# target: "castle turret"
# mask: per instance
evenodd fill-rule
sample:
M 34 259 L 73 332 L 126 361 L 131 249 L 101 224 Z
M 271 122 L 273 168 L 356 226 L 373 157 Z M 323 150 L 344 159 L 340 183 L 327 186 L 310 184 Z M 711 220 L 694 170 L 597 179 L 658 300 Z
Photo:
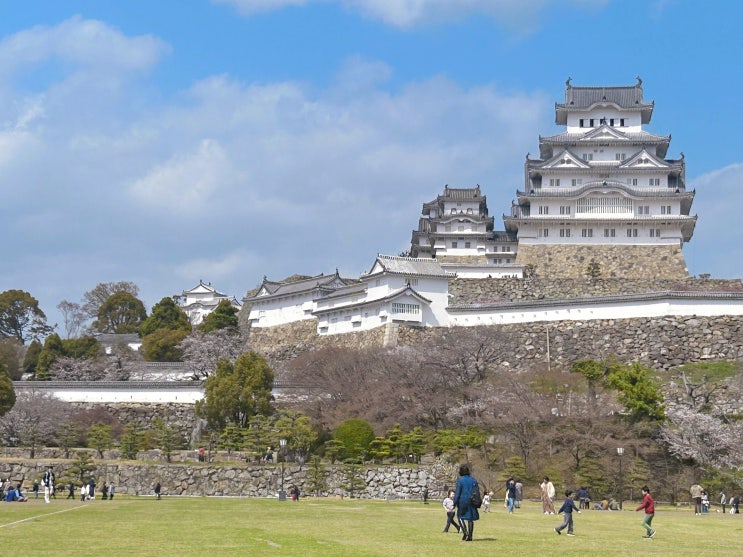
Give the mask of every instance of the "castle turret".
M 689 275 L 680 249 L 692 236 L 697 218 L 689 214 L 695 192 L 686 189 L 684 157 L 666 159 L 671 137 L 647 132 L 643 127 L 650 122 L 655 104 L 643 100 L 642 80 L 635 85 L 610 87 L 575 87 L 566 81 L 565 102 L 555 104 L 556 123 L 565 126 L 565 131 L 557 135 L 539 138 L 540 158 L 526 160 L 524 189 L 518 191 L 510 215 L 504 215 L 505 230 L 518 236 L 518 263 L 532 266 L 538 275 L 558 277 L 585 276 L 588 264 L 593 266 L 593 272 L 606 277 L 682 278 Z

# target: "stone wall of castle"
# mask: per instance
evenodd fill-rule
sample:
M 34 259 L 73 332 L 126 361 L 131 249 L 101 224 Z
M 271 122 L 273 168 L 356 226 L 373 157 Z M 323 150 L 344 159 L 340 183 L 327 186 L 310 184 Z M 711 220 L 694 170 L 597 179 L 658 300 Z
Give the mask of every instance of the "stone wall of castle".
M 549 365 L 567 367 L 577 359 L 586 358 L 601 359 L 613 355 L 623 362 L 639 361 L 656 369 L 666 369 L 687 362 L 714 360 L 743 360 L 743 316 L 700 317 L 670 317 L 646 318 L 495 325 L 488 328 L 491 334 L 497 337 L 502 365 L 511 369 L 518 369 L 540 363 L 547 365 L 547 336 L 549 335 Z M 285 330 L 261 329 L 260 344 L 251 342 L 251 346 L 271 359 L 278 368 L 285 362 L 311 347 L 332 345 L 349 347 L 382 346 L 383 327 L 369 332 L 312 338 L 306 334 L 294 339 Z M 399 326 L 397 345 L 418 345 L 438 332 L 430 328 Z
M 222 496 L 245 497 L 276 497 L 281 485 L 288 491 L 290 486 L 297 485 L 306 496 L 308 468 L 287 462 L 284 466 L 270 463 L 254 465 L 250 464 L 221 463 L 212 465 L 201 463 L 173 463 L 169 464 L 96 461 L 96 469 L 90 474 L 95 478 L 98 490 L 105 483 L 115 485 L 117 495 L 152 495 L 154 485 L 159 482 L 164 496 Z M 410 467 L 392 466 L 364 466 L 357 471 L 360 485 L 354 497 L 373 499 L 422 499 L 423 490 L 427 489 L 431 498 L 442 499 L 445 486 L 453 486 L 456 481 L 456 469 L 450 464 L 435 462 L 430 464 Z M 27 492 L 34 479 L 40 479 L 49 464 L 53 465 L 58 482 L 58 497 L 66 497 L 66 489 L 59 483 L 65 479 L 65 470 L 71 466 L 71 460 L 24 460 L 3 458 L 0 462 L 0 479 L 10 479 L 14 484 L 22 481 Z M 326 488 L 317 494 L 323 497 L 334 496 L 347 497 L 347 467 L 327 465 L 326 470 Z
M 516 259 L 516 263 L 530 266 L 536 275 L 543 278 L 574 278 L 589 277 L 588 266 L 592 263 L 597 263 L 600 276 L 608 278 L 651 279 L 655 277 L 664 277 L 670 279 L 682 279 L 689 276 L 680 246 L 616 245 L 526 245 L 522 243 L 519 247 Z
M 345 335 L 336 335 L 320 336 L 317 332 L 317 322 L 313 319 L 300 321 L 269 328 L 251 328 L 249 333 L 248 342 L 250 349 L 259 352 L 271 362 L 279 362 L 291 360 L 302 352 L 323 347 L 354 347 L 361 348 L 371 346 L 381 346 L 384 338 L 384 328 Z
M 515 369 L 537 362 L 547 362 L 546 346 L 547 330 L 550 335 L 550 362 L 555 365 L 566 365 L 578 358 L 603 358 L 612 354 L 626 362 L 638 360 L 657 369 L 665 369 L 685 362 L 726 359 L 743 360 L 743 317 L 726 316 L 712 317 L 670 317 L 652 318 L 532 323 L 491 326 L 501 336 L 502 360 Z M 743 292 L 743 284 L 740 279 L 730 280 L 697 279 L 686 277 L 677 279 L 458 279 L 450 281 L 451 304 L 488 303 L 503 301 L 521 301 L 652 292 L 663 290 L 690 291 Z M 317 335 L 314 319 L 270 328 L 251 329 L 249 337 L 250 347 L 266 356 L 279 371 L 283 363 L 308 350 L 323 346 L 356 347 L 383 346 L 385 327 L 369 331 L 330 336 Z M 396 336 L 398 345 L 417 345 L 435 333 L 434 329 L 400 326 Z
M 512 302 L 551 299 L 564 299 L 645 293 L 662 291 L 727 292 L 743 292 L 743 282 L 739 279 L 700 279 L 687 277 L 679 279 L 630 279 L 548 278 L 533 277 L 528 279 L 508 278 L 474 279 L 455 279 L 449 282 L 449 290 L 452 305 L 480 303 Z
M 743 316 L 700 317 L 678 317 L 650 318 L 512 324 L 487 327 L 497 342 L 500 364 L 503 368 L 516 370 L 535 365 L 549 363 L 552 368 L 567 369 L 575 360 L 584 358 L 601 359 L 614 355 L 622 362 L 638 361 L 657 370 L 667 369 L 684 363 L 714 360 L 743 360 Z M 417 345 L 435 332 L 430 329 L 401 327 L 398 336 L 399 345 Z

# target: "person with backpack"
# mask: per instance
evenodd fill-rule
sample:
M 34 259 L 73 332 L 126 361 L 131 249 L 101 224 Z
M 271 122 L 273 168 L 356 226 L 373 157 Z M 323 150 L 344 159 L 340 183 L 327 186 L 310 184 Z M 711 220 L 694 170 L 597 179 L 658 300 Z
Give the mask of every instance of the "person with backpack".
M 474 521 L 479 520 L 479 514 L 478 510 L 482 504 L 482 500 L 479 486 L 477 480 L 470 475 L 470 469 L 468 464 L 465 463 L 459 466 L 459 478 L 457 482 L 454 498 L 454 504 L 457 508 L 457 514 L 463 535 L 462 541 L 472 541 L 473 535 Z

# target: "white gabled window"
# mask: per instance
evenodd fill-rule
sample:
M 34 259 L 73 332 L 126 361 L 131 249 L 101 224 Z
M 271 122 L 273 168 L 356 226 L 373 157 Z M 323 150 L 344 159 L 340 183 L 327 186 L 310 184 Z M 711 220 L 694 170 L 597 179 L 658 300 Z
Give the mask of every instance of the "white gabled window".
M 582 229 L 581 234 L 582 232 L 582 237 L 593 237 L 593 229 Z
M 660 178 L 650 178 L 649 181 L 649 186 L 660 186 Z
M 549 213 L 549 206 L 541 206 L 540 204 L 539 209 L 539 214 L 542 215 L 548 215 Z

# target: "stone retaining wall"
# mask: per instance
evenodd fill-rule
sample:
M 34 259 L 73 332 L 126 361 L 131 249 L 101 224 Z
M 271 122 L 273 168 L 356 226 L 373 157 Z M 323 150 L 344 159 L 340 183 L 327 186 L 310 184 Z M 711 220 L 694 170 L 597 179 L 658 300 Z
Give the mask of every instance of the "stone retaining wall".
M 655 369 L 666 369 L 683 363 L 710 360 L 743 360 L 743 316 L 697 317 L 671 316 L 662 318 L 646 318 L 511 324 L 491 326 L 493 333 L 500 336 L 498 343 L 502 365 L 516 370 L 537 363 L 547 363 L 547 335 L 549 331 L 550 365 L 567 367 L 577 359 L 586 358 L 601 359 L 614 354 L 621 362 L 639 361 Z M 371 346 L 382 346 L 384 328 L 366 332 L 323 337 L 316 334 L 314 340 L 308 335 L 298 339 L 293 338 L 282 328 L 261 329 L 260 341 L 254 344 L 251 337 L 251 346 L 258 351 L 266 351 L 280 369 L 283 362 L 312 347 L 334 344 L 352 347 Z M 438 332 L 430 328 L 400 326 L 397 336 L 397 345 L 416 346 Z
M 512 278 L 494 279 L 456 279 L 449 282 L 449 290 L 452 305 L 554 299 L 568 299 L 580 297 L 594 297 L 668 291 L 709 292 L 743 292 L 743 282 L 739 279 L 700 279 L 688 277 L 684 279 L 619 279 L 555 278 L 545 279 L 541 278 L 521 279 Z
M 684 317 L 648 318 L 513 324 L 492 326 L 488 328 L 498 337 L 499 360 L 502 366 L 515 370 L 538 363 L 547 364 L 548 334 L 551 367 L 569 367 L 573 361 L 584 358 L 599 359 L 614 355 L 622 362 L 639 361 L 657 370 L 665 369 L 685 363 L 712 360 L 743 360 L 743 316 L 700 317 Z M 434 332 L 430 329 L 401 327 L 398 338 L 400 345 L 417 345 Z
M 635 279 L 640 278 L 650 279 L 659 277 L 683 279 L 689 276 L 680 246 L 663 245 L 659 246 L 641 245 L 527 245 L 520 243 L 515 263 L 531 266 L 536 275 L 545 278 L 576 278 L 588 276 L 587 268 L 590 263 L 597 263 L 602 277 L 625 278 Z
M 253 465 L 161 464 L 100 462 L 92 474 L 99 489 L 104 482 L 116 485 L 116 494 L 139 495 L 151 495 L 154 484 L 161 482 L 163 495 L 199 496 L 275 497 L 282 486 L 282 466 L 277 464 Z M 359 474 L 362 487 L 355 493 L 356 497 L 374 499 L 421 499 L 423 490 L 427 488 L 431 498 L 443 499 L 445 486 L 453 486 L 457 478 L 455 465 L 441 463 L 413 467 L 379 466 L 362 467 Z M 24 480 L 24 489 L 29 490 L 33 480 L 41 477 L 47 465 L 52 464 L 57 478 L 62 478 L 66 469 L 70 466 L 70 461 L 18 461 L 0 459 L 0 479 L 10 479 L 14 484 Z M 318 496 L 347 496 L 345 467 L 341 466 L 327 466 L 327 489 Z M 287 492 L 292 485 L 297 485 L 306 495 L 307 467 L 288 463 L 283 466 L 283 486 Z M 66 490 L 58 485 L 58 497 L 66 496 Z
M 313 319 L 300 321 L 269 328 L 250 328 L 248 342 L 251 350 L 257 351 L 273 363 L 278 362 L 289 361 L 301 353 L 313 349 L 325 347 L 356 347 L 381 346 L 384 338 L 384 327 L 350 334 L 321 336 L 317 334 L 317 322 Z

